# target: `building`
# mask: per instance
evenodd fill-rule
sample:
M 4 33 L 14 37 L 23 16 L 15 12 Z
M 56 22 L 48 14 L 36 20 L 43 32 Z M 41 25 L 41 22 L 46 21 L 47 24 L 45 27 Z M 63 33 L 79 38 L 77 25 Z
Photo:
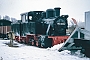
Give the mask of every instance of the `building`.
M 85 12 L 85 29 L 88 31 L 90 31 L 90 11 L 86 11 L 88 12 Z M 85 35 L 85 38 L 88 39 L 90 38 L 90 37 L 89 37 Z
M 0 19 L 0 37 L 6 37 L 7 32 L 11 31 L 11 21 L 5 20 L 4 19 Z

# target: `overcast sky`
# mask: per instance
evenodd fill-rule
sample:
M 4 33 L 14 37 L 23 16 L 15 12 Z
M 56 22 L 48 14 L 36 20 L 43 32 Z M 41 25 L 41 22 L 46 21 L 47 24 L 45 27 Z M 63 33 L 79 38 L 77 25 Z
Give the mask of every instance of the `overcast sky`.
M 84 15 L 86 11 L 90 11 L 90 0 L 0 0 L 0 15 L 3 16 L 7 15 L 11 17 L 13 17 L 19 20 L 21 19 L 20 14 L 26 12 L 31 11 L 35 10 L 33 11 L 39 10 L 43 10 L 44 11 L 49 8 L 60 7 L 61 7 L 61 13 L 59 14 L 63 15 L 66 14 L 64 15 L 69 15 L 69 19 L 68 20 L 70 20 L 72 18 L 74 18 L 78 21 L 84 21 L 85 20 L 84 17 L 86 15 Z

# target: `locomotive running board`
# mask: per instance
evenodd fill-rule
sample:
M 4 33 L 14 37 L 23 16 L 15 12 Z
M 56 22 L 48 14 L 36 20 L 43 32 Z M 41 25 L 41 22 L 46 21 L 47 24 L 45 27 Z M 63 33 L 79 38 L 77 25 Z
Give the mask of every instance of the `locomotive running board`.
M 71 37 L 77 32 L 78 32 L 78 35 L 77 40 L 86 41 L 87 39 L 83 39 L 85 40 L 81 39 L 80 34 L 80 33 L 84 33 L 83 34 L 90 37 L 90 32 L 84 29 L 79 28 L 81 27 L 76 27 L 75 29 L 69 37 L 61 48 L 60 47 L 58 51 L 60 51 L 58 52 L 65 50 L 71 50 L 69 49 L 75 50 L 73 49 L 78 50 L 83 48 L 81 47 L 74 47 L 76 46 L 72 47 L 72 46 L 77 43 L 74 43 L 74 39 L 76 39 Z M 88 42 L 89 40 L 90 42 L 90 38 L 88 38 Z

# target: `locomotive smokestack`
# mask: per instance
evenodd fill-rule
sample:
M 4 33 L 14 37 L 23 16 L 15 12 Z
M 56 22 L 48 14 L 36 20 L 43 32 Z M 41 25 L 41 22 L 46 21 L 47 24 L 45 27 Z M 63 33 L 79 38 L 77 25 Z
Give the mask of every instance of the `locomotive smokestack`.
M 46 18 L 48 18 L 55 17 L 55 10 L 53 9 L 47 9 L 46 12 Z
M 54 7 L 55 12 L 55 16 L 60 16 L 60 10 L 61 8 L 60 7 L 56 7 L 55 9 Z

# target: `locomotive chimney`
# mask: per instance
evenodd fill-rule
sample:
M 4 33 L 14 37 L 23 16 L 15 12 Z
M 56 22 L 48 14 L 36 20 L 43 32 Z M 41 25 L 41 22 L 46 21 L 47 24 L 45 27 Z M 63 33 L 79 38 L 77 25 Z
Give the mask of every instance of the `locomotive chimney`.
M 47 9 L 46 12 L 46 18 L 48 18 L 55 17 L 55 10 L 53 9 Z
M 55 9 L 54 7 L 55 12 L 55 16 L 60 16 L 60 10 L 61 8 L 60 7 L 56 7 Z

